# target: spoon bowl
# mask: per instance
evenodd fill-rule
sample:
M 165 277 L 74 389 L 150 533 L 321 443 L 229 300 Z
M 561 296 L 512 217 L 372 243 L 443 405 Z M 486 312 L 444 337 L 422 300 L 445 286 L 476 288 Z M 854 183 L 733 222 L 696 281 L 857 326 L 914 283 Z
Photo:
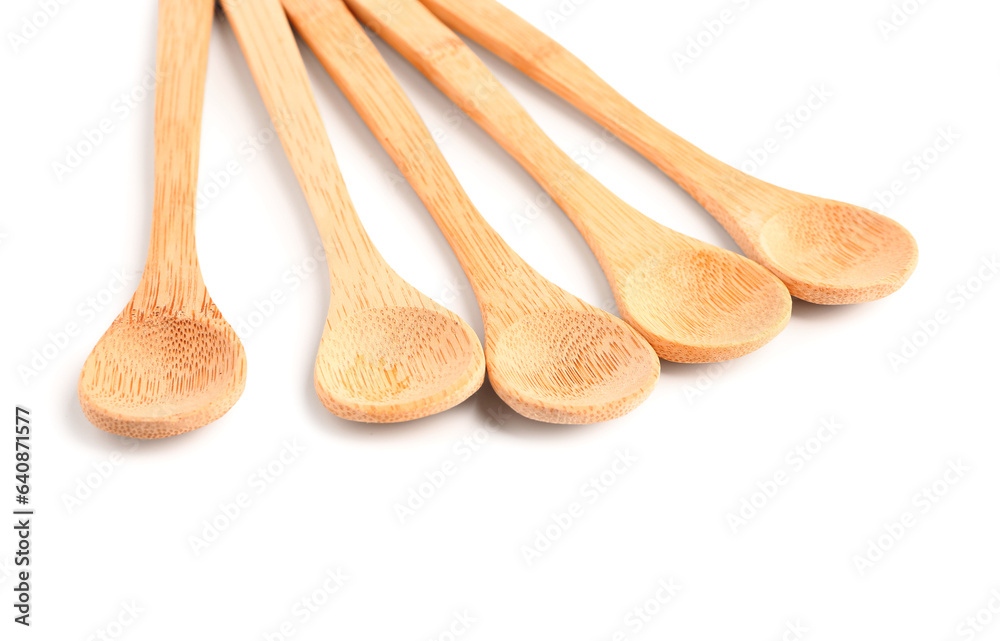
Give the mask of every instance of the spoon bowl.
M 484 322 L 487 370 L 497 395 L 519 413 L 535 420 L 559 423 L 592 423 L 624 415 L 649 396 L 659 374 L 659 360 L 649 345 L 625 323 L 563 291 L 529 266 L 479 214 L 383 58 L 341 0 L 282 0 L 286 13 L 418 194 L 452 246 L 469 279 L 480 306 Z M 420 310 L 421 317 L 411 321 L 421 329 L 370 318 L 360 319 L 357 331 L 338 326 L 338 333 L 360 332 L 362 326 L 389 324 L 389 334 L 398 335 L 400 344 L 383 356 L 392 363 L 397 351 L 411 351 L 420 359 L 426 344 L 441 342 L 440 353 L 456 353 L 451 343 L 463 335 L 453 325 L 425 317 L 426 310 Z M 336 374 L 341 389 L 350 389 L 354 365 L 337 356 L 329 369 Z M 416 388 L 426 375 L 407 373 L 394 364 L 390 370 Z M 320 351 L 339 356 L 347 341 L 332 337 Z M 459 379 L 457 358 L 454 365 L 437 364 L 447 372 L 441 376 Z M 396 380 L 385 383 L 389 389 L 397 386 Z
M 478 337 L 466 323 L 447 310 L 421 307 L 368 308 L 343 320 L 328 319 L 317 356 L 314 377 L 317 394 L 326 408 L 341 417 L 364 422 L 391 422 L 416 419 L 443 411 L 470 396 L 482 383 L 484 376 L 483 352 Z
M 243 391 L 246 374 L 246 358 L 244 350 L 234 331 L 220 315 L 198 317 L 188 314 L 137 315 L 127 309 L 111 325 L 88 357 L 79 380 L 78 392 L 84 414 L 96 426 L 105 431 L 134 438 L 161 438 L 187 432 L 219 418 L 233 406 Z
M 487 349 L 490 381 L 498 395 L 516 411 L 526 417 L 552 423 L 596 423 L 627 414 L 649 396 L 659 376 L 659 361 L 655 353 L 637 332 L 611 315 L 595 310 L 554 309 L 525 316 L 500 331 L 493 347 Z
M 598 259 L 625 319 L 647 339 L 662 359 L 679 362 L 708 362 L 734 358 L 760 347 L 787 325 L 791 302 L 781 282 L 745 259 L 672 230 L 626 204 L 561 148 L 543 130 L 467 45 L 418 0 L 345 0 L 356 14 L 456 103 L 526 169 L 571 220 Z M 488 99 L 482 98 L 482 87 L 489 87 Z M 459 12 L 466 11 L 462 2 L 456 2 Z
M 760 231 L 757 247 L 758 259 L 782 279 L 794 296 L 820 304 L 855 303 L 871 301 L 887 296 L 900 288 L 914 271 L 918 256 L 917 244 L 911 234 L 896 221 L 858 206 L 817 199 L 811 203 L 779 212 L 766 221 Z
M 163 438 L 193 430 L 219 418 L 233 406 L 245 387 L 246 356 L 238 337 L 211 300 L 200 271 L 195 244 L 195 211 L 202 108 L 209 42 L 214 6 L 213 0 L 194 0 L 187 2 L 159 2 L 156 65 L 158 81 L 155 92 L 154 195 L 153 218 L 145 269 L 136 293 L 87 357 L 78 384 L 78 395 L 84 415 L 99 429 L 134 438 Z
M 636 107 L 563 46 L 495 0 L 419 0 L 443 22 L 500 57 L 587 114 L 670 176 L 724 226 L 748 256 L 766 266 L 784 282 L 793 296 L 818 304 L 848 304 L 875 300 L 897 291 L 914 271 L 918 256 L 914 239 L 900 224 L 867 209 L 790 191 L 765 182 L 719 161 L 667 128 Z
M 649 255 L 632 269 L 619 288 L 618 305 L 623 318 L 639 331 L 661 357 L 674 362 L 703 363 L 727 360 L 747 354 L 763 346 L 786 327 L 791 313 L 791 298 L 785 285 L 775 276 L 755 263 L 741 256 L 706 246 L 680 250 L 665 250 Z
M 284 123 L 277 132 L 313 215 L 327 258 L 331 287 L 330 303 L 314 369 L 314 387 L 324 407 L 343 419 L 375 423 L 408 421 L 444 411 L 466 400 L 485 379 L 485 361 L 478 337 L 464 321 L 402 280 L 377 251 L 353 207 L 312 92 L 306 69 L 280 0 L 224 1 L 224 9 L 272 120 Z

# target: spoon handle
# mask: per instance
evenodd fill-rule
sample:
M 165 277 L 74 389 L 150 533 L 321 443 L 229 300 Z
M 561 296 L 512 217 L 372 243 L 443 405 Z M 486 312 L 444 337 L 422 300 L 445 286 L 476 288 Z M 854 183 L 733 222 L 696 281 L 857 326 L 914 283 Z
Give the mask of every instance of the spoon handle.
M 284 7 L 293 24 L 400 169 L 434 218 L 452 247 L 481 300 L 488 300 L 508 289 L 502 275 L 522 271 L 525 264 L 478 212 L 458 181 L 421 118 L 377 49 L 341 0 L 283 0 Z
M 567 214 L 597 256 L 609 277 L 636 254 L 633 247 L 646 241 L 638 230 L 652 222 L 621 200 L 585 171 L 552 141 L 512 95 L 503 87 L 486 66 L 457 35 L 438 20 L 417 0 L 346 0 L 357 16 L 404 56 L 480 125 L 537 180 Z M 685 243 L 682 235 L 667 231 L 666 242 Z
M 756 204 L 774 198 L 778 188 L 746 174 L 714 158 L 647 115 L 613 88 L 581 60 L 544 33 L 495 0 L 419 0 L 447 25 L 478 43 L 582 111 L 632 147 L 674 180 L 724 225 L 738 241 L 744 233 L 758 228 L 762 221 L 755 219 L 753 211 Z M 786 197 L 794 198 L 794 194 L 781 190 Z
M 195 210 L 203 100 L 214 0 L 160 0 L 158 10 L 156 69 L 154 142 L 154 206 L 147 265 L 140 290 L 152 307 L 158 299 L 188 300 L 203 292 L 195 245 Z
M 324 245 L 331 277 L 335 292 L 341 292 L 348 283 L 356 286 L 362 281 L 376 281 L 390 271 L 373 245 L 354 209 L 310 87 L 305 67 L 279 0 L 223 0 L 223 5 L 291 165 L 303 191 Z

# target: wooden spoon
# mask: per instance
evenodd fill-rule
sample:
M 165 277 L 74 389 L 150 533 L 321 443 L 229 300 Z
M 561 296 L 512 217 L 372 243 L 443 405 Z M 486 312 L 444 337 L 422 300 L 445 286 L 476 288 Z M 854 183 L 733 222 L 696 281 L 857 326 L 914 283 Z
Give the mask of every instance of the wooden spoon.
M 421 0 L 447 25 L 471 38 L 583 111 L 650 160 L 696 199 L 726 228 L 746 254 L 780 276 L 794 296 L 819 304 L 837 304 L 863 302 L 885 297 L 902 286 L 917 266 L 917 245 L 907 230 L 889 218 L 857 206 L 790 191 L 756 179 L 713 158 L 651 118 L 617 92 L 575 56 L 495 0 Z
M 559 423 L 588 423 L 614 418 L 631 410 L 649 395 L 659 375 L 659 361 L 651 348 L 633 329 L 613 316 L 590 306 L 547 281 L 524 262 L 481 217 L 461 187 L 427 129 L 379 53 L 340 0 L 284 0 L 284 6 L 294 24 L 418 193 L 451 244 L 472 284 L 480 304 L 486 331 L 486 354 L 491 382 L 500 397 L 520 413 L 534 419 Z
M 84 414 L 96 426 L 106 431 L 135 438 L 161 438 L 192 430 L 219 418 L 234 405 L 245 387 L 246 357 L 241 343 L 210 298 L 202 278 L 195 249 L 194 223 L 201 120 L 208 48 L 214 0 L 160 0 L 158 17 L 157 84 L 155 95 L 155 178 L 152 232 L 145 269 L 135 294 L 86 359 L 77 389 Z
M 223 5 L 312 212 L 326 252 L 331 282 L 331 302 L 315 365 L 315 388 L 324 405 L 333 413 L 347 419 L 371 422 L 397 422 L 430 415 L 454 406 L 474 393 L 484 381 L 485 364 L 481 345 L 474 331 L 459 317 L 414 289 L 393 271 L 375 249 L 351 203 L 308 82 L 305 67 L 279 0 L 224 0 Z
M 792 304 L 787 290 L 779 280 L 753 261 L 667 229 L 626 204 L 580 167 L 549 138 L 459 37 L 434 17 L 418 0 L 347 0 L 354 13 L 404 55 L 506 149 L 538 181 L 569 216 L 597 256 L 608 279 L 623 317 L 637 329 L 664 359 L 683 362 L 708 362 L 735 358 L 763 346 L 787 325 Z

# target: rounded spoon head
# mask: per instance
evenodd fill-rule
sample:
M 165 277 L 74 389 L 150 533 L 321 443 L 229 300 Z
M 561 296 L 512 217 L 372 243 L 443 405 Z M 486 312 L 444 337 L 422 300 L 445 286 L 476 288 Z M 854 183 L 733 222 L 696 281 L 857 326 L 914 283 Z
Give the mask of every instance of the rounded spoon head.
M 485 367 L 482 347 L 474 331 L 456 315 L 444 309 L 413 306 L 374 308 L 358 312 L 342 320 L 328 317 L 317 356 L 314 377 L 317 394 L 327 409 L 340 417 L 356 421 L 382 423 L 412 420 L 443 411 L 460 403 L 476 391 L 484 381 Z
M 622 315 L 654 348 L 659 356 L 668 361 L 693 363 L 714 362 L 736 358 L 760 348 L 786 327 L 791 313 L 791 300 L 788 290 L 779 279 L 756 263 L 736 254 L 706 245 L 683 250 L 670 250 L 649 256 L 632 269 L 616 291 L 619 308 Z
M 554 309 L 524 316 L 503 329 L 487 352 L 490 380 L 499 397 L 520 414 L 538 421 L 579 424 L 600 422 L 621 416 L 631 411 L 649 396 L 659 376 L 659 360 L 650 346 L 630 327 L 615 317 L 597 310 Z
M 919 256 L 915 239 L 903 226 L 891 219 L 861 207 L 833 201 L 820 201 L 782 211 L 767 220 L 760 232 L 756 258 L 782 279 L 794 296 L 810 302 L 822 304 L 841 304 L 867 302 L 887 296 L 900 288 L 914 271 Z
M 85 415 L 96 426 L 105 431 L 129 437 L 150 439 L 172 436 L 198 428 L 221 417 L 235 404 L 244 389 L 246 376 L 246 357 L 243 347 L 234 331 L 221 316 L 193 317 L 189 314 L 139 314 L 126 310 L 112 324 L 96 345 L 85 363 L 78 385 L 79 398 Z

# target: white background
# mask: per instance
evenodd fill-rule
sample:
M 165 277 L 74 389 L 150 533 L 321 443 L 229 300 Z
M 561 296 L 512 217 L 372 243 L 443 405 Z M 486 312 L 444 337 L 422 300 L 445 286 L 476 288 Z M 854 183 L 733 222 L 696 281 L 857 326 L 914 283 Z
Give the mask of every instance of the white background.
M 226 417 L 194 433 L 158 442 L 126 442 L 91 427 L 77 406 L 76 383 L 84 358 L 130 296 L 144 261 L 152 201 L 153 98 L 123 108 L 119 95 L 139 89 L 155 63 L 155 2 L 70 0 L 25 44 L 10 41 L 38 9 L 37 0 L 6 0 L 2 13 L 2 215 L 0 233 L 3 429 L 11 430 L 16 402 L 34 411 L 33 628 L 13 626 L 10 525 L 0 538 L 4 638 L 87 639 L 265 638 L 291 623 L 295 639 L 446 639 L 457 615 L 476 619 L 461 639 L 590 639 L 635 638 L 792 639 L 797 625 L 808 639 L 996 639 L 1000 620 L 975 633 L 959 625 L 988 605 L 1000 582 L 996 393 L 998 277 L 979 268 L 1000 252 L 996 203 L 1000 56 L 996 36 L 1000 5 L 986 0 L 928 2 L 886 39 L 877 25 L 894 10 L 890 0 L 704 2 L 505 0 L 506 4 L 570 48 L 640 107 L 720 159 L 739 165 L 769 137 L 781 144 L 756 175 L 786 187 L 867 206 L 897 179 L 906 189 L 887 212 L 910 229 L 920 243 L 921 263 L 908 285 L 887 300 L 830 309 L 796 301 L 789 328 L 766 348 L 724 366 L 663 365 L 660 384 L 646 404 L 622 420 L 591 426 L 548 426 L 514 416 L 488 387 L 447 413 L 399 426 L 352 424 L 327 413 L 312 390 L 313 361 L 327 305 L 328 281 L 322 266 L 293 286 L 292 266 L 307 266 L 318 239 L 303 198 L 277 140 L 249 159 L 245 143 L 271 126 L 231 30 L 217 16 L 210 51 L 201 160 L 201 191 L 233 160 L 242 171 L 198 213 L 198 243 L 205 279 L 215 302 L 235 327 L 277 288 L 285 301 L 243 338 L 250 364 L 246 392 Z M 526 259 L 551 280 L 594 304 L 606 306 L 611 294 L 592 254 L 558 208 L 548 204 L 524 226 L 525 208 L 541 194 L 536 183 L 399 56 L 378 42 L 482 213 Z M 356 207 L 380 251 L 408 281 L 483 329 L 469 285 L 432 220 L 311 53 L 304 51 L 315 92 Z M 603 143 L 601 128 L 478 47 L 490 67 L 561 145 L 628 202 L 674 229 L 735 250 L 721 227 L 667 178 L 620 142 Z M 736 20 L 683 70 L 674 56 L 725 8 Z M 523 549 L 575 501 L 584 514 L 530 564 Z M 190 542 L 243 491 L 251 502 L 208 548 L 196 553 Z M 114 127 L 73 172 L 57 176 L 53 167 L 105 117 Z M 458 470 L 401 524 L 395 508 L 449 460 Z M 804 104 L 814 86 L 833 94 L 789 140 L 777 129 L 780 118 Z M 844 427 L 802 468 L 786 456 L 832 419 Z M 960 138 L 914 180 L 906 165 L 949 126 Z M 859 571 L 858 558 L 908 512 L 914 521 L 872 567 Z M 635 460 L 594 503 L 581 488 L 627 451 Z M 944 477 L 951 461 L 970 468 L 928 508 L 914 496 Z M 261 493 L 257 470 L 280 456 L 286 440 L 303 449 Z M 10 431 L 4 440 L 0 503 L 13 509 Z M 764 504 L 743 528 L 730 525 L 744 498 Z M 789 479 L 766 502 L 753 494 L 778 471 Z M 932 337 L 920 336 L 920 323 L 943 311 L 949 320 Z M 922 345 L 904 364 L 889 361 L 908 338 Z M 349 579 L 332 595 L 323 592 L 325 575 L 338 570 Z M 71 322 L 80 329 L 63 347 L 45 347 Z M 680 589 L 662 608 L 655 601 L 660 580 Z M 478 436 L 484 444 L 466 461 L 463 439 Z M 958 288 L 967 284 L 979 290 L 958 309 Z M 304 621 L 302 599 L 326 601 Z M 634 607 L 659 610 L 639 627 Z M 35 350 L 55 355 L 31 373 Z M 122 273 L 128 285 L 115 294 L 107 288 Z

